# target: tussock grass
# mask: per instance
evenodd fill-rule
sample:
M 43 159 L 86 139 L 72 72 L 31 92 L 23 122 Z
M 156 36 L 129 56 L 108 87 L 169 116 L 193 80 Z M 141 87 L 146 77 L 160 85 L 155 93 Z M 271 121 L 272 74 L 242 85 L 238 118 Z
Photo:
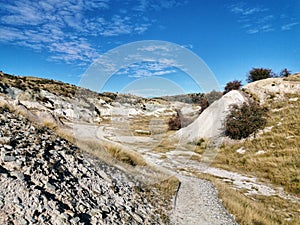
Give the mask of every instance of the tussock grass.
M 165 197 L 168 198 L 173 198 L 178 188 L 179 184 L 179 179 L 174 176 L 169 176 L 168 178 L 164 180 L 159 183 L 154 184 L 153 186 L 162 192 L 165 193 Z
M 0 101 L 0 106 L 1 110 L 7 110 L 11 112 L 14 112 L 15 111 L 12 106 L 4 102 Z
M 173 141 L 169 139 L 166 137 L 167 138 L 163 138 L 159 144 L 155 147 L 154 151 L 160 153 L 166 153 L 172 150 L 175 150 L 176 148 L 176 147 Z
M 276 100 L 269 98 L 264 104 L 270 108 L 269 116 L 265 130 L 257 135 L 240 141 L 229 141 L 225 143 L 219 148 L 219 152 L 212 165 L 213 166 L 240 173 L 252 175 L 258 178 L 264 182 L 270 182 L 275 185 L 283 187 L 285 191 L 294 195 L 300 197 L 300 111 L 300 94 L 286 94 L 282 100 Z M 228 183 L 210 175 L 197 174 L 199 177 L 207 179 L 214 183 L 218 191 L 219 196 L 223 204 L 228 211 L 235 216 L 236 221 L 242 225 L 268 225 L 279 224 L 294 225 L 299 224 L 300 218 L 300 202 L 293 201 L 276 196 L 246 196 L 243 190 L 236 190 Z M 205 147 L 205 141 L 202 140 L 197 143 L 189 143 L 197 146 L 195 151 L 201 154 L 201 146 Z M 300 75 L 288 77 L 294 80 L 300 78 Z M 243 154 L 236 152 L 241 148 L 246 152 Z M 258 155 L 259 150 L 264 152 Z
M 200 155 L 204 153 L 207 148 L 209 144 L 209 139 L 205 138 L 202 138 L 197 141 L 195 141 L 188 143 L 186 147 L 189 149 L 193 149 L 194 152 L 200 154 Z
M 71 134 L 69 130 L 61 129 L 57 129 L 55 132 L 61 137 L 67 140 L 76 145 L 81 149 L 86 152 L 91 154 L 96 157 L 106 162 L 113 164 L 113 159 L 125 164 L 132 166 L 146 166 L 147 164 L 146 162 L 140 154 L 134 151 L 121 147 L 121 145 L 113 144 L 107 142 L 90 139 L 80 139 Z
M 82 150 L 104 162 L 108 164 L 116 166 L 116 165 L 125 172 L 133 176 L 145 185 L 145 190 L 157 190 L 166 204 L 169 207 L 175 193 L 178 187 L 179 181 L 176 177 L 166 174 L 158 169 L 147 163 L 139 153 L 126 149 L 120 145 L 106 142 L 86 139 L 79 139 L 72 135 L 69 130 L 57 129 L 55 132 L 61 137 L 69 141 L 77 146 Z M 150 202 L 153 200 L 152 192 L 146 192 L 146 196 Z M 159 211 L 157 212 L 163 216 L 165 216 L 164 211 Z M 164 218 L 164 220 L 168 221 L 168 218 Z M 120 167 L 117 165 L 122 165 Z
M 124 163 L 128 164 L 132 166 L 146 166 L 146 162 L 139 153 L 138 153 L 134 151 L 126 150 L 120 147 L 121 146 L 109 145 L 105 145 L 105 147 L 108 153 L 114 158 Z
M 146 136 L 144 135 L 149 136 L 150 134 L 153 136 L 162 134 L 166 133 L 167 129 L 167 118 L 159 118 L 152 116 L 142 116 L 144 117 L 139 116 L 131 119 L 130 120 L 130 127 L 129 127 L 131 132 L 137 135 Z M 149 131 L 151 133 L 147 134 L 147 133 L 142 134 L 138 134 L 134 131 L 139 130 Z
M 286 191 L 300 196 L 300 116 L 300 98 L 296 101 L 289 101 L 288 99 L 299 97 L 299 95 L 290 94 L 285 96 L 286 101 L 272 102 L 272 109 L 268 121 L 267 127 L 273 128 L 269 131 L 262 134 L 255 138 L 250 138 L 242 142 L 235 144 L 227 144 L 222 146 L 214 162 L 214 166 L 220 167 L 226 169 L 240 171 L 247 173 L 253 174 L 259 178 L 268 180 L 277 185 L 283 186 Z M 240 154 L 235 151 L 240 148 L 242 148 L 246 150 L 245 154 Z M 261 154 L 257 154 L 258 150 L 262 150 L 266 153 Z
M 295 81 L 298 81 L 299 83 L 300 79 L 300 73 L 297 74 L 288 76 L 289 77 L 284 77 L 283 80 L 286 81 L 293 81 L 291 82 Z

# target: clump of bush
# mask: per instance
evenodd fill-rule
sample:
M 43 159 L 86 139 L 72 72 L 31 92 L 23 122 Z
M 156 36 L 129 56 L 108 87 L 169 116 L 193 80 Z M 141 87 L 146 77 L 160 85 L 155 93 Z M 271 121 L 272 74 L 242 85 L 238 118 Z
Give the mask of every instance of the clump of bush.
M 223 95 L 224 95 L 229 92 L 233 90 L 239 90 L 242 85 L 242 82 L 237 80 L 233 80 L 235 81 L 228 82 L 225 87 L 224 90 Z
M 250 70 L 247 76 L 247 82 L 252 82 L 264 79 L 275 77 L 275 75 L 272 71 L 271 69 L 261 68 L 252 68 L 254 69 Z
M 193 118 L 184 117 L 181 112 L 180 110 L 176 110 L 176 115 L 169 119 L 168 124 L 168 129 L 171 130 L 178 130 L 182 128 L 187 126 L 193 122 Z
M 176 111 L 176 115 L 169 119 L 168 124 L 168 129 L 171 130 L 179 130 L 181 127 L 180 113 L 177 109 Z
M 223 95 L 222 92 L 216 91 L 214 90 L 205 94 L 204 99 L 206 99 L 207 100 L 209 105 L 211 104 L 215 101 L 219 100 L 222 96 Z
M 200 108 L 199 114 L 201 114 L 205 109 L 209 107 L 209 103 L 207 99 L 202 99 L 200 103 L 201 110 Z
M 291 75 L 291 71 L 290 71 L 286 68 L 284 69 L 279 73 L 279 77 L 287 77 Z
M 22 81 L 21 79 L 15 79 L 14 85 L 15 87 L 24 91 L 26 90 L 26 86 Z
M 264 128 L 267 122 L 267 116 L 268 108 L 260 106 L 257 102 L 252 100 L 244 103 L 242 105 L 232 104 L 229 114 L 226 116 L 224 126 L 225 124 L 225 135 L 233 139 L 238 139 L 247 138 L 249 135 L 254 134 L 260 129 Z

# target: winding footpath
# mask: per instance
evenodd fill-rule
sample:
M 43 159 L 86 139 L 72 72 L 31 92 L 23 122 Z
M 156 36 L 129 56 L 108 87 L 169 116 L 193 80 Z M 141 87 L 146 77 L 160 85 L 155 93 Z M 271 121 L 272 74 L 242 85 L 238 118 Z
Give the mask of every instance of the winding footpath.
M 192 177 L 185 176 L 179 175 L 178 178 L 180 179 L 181 183 L 176 200 L 176 204 L 172 213 L 171 218 L 172 224 L 181 225 L 233 225 L 237 224 L 232 217 L 226 210 L 218 198 L 216 191 L 214 187 L 210 182 Z
M 146 160 L 165 172 L 176 176 L 180 181 L 180 185 L 176 196 L 174 200 L 174 206 L 170 216 L 171 220 L 171 224 L 178 225 L 238 225 L 233 218 L 226 210 L 218 198 L 216 190 L 212 184 L 208 181 L 193 177 L 184 175 L 183 172 L 178 171 L 179 165 L 178 162 L 174 161 L 168 164 L 160 163 L 155 159 L 155 154 L 143 154 L 145 150 L 145 144 L 153 141 L 143 137 L 123 136 L 127 138 L 118 137 L 119 140 L 127 140 L 126 146 L 129 146 L 133 149 L 142 153 Z M 113 132 L 109 132 L 103 127 L 90 125 L 78 124 L 73 126 L 75 132 L 82 137 L 87 133 L 90 139 L 93 135 L 97 139 L 104 139 L 110 142 L 117 140 Z M 174 174 L 173 170 L 178 172 Z

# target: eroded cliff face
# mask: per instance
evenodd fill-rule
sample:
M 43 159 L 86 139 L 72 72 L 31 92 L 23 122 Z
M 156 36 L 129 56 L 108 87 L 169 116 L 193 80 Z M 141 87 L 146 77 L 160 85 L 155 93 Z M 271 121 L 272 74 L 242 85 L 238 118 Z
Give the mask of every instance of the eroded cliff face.
M 82 152 L 78 148 L 67 141 L 59 137 L 49 129 L 37 127 L 21 115 L 16 115 L 5 108 L 0 108 L 0 122 L 1 126 L 0 133 L 0 224 L 154 224 L 164 224 L 168 221 L 161 219 L 168 213 L 163 207 L 164 203 L 154 190 L 147 190 L 135 179 L 116 168 L 101 161 L 97 160 Z

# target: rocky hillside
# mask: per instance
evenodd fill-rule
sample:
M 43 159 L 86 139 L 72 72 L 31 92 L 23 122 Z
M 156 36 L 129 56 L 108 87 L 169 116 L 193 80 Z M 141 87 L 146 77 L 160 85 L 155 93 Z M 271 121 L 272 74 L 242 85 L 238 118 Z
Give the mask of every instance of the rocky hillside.
M 246 102 L 245 96 L 254 98 L 270 109 L 267 127 L 256 136 L 236 143 L 229 140 L 218 149 L 218 154 L 210 166 L 222 168 L 226 174 L 233 170 L 242 174 L 253 174 L 259 179 L 267 179 L 271 184 L 276 185 L 293 194 L 299 195 L 299 171 L 297 167 L 299 155 L 299 105 L 300 81 L 299 74 L 283 78 L 269 79 L 251 83 L 243 87 L 242 91 L 232 91 L 210 105 L 191 125 L 176 132 L 167 130 L 167 121 L 179 108 L 186 117 L 198 115 L 199 107 L 183 102 L 173 102 L 162 98 L 148 99 L 135 96 L 110 93 L 97 93 L 57 81 L 28 77 L 18 77 L 0 73 L 0 127 L 0 224 L 169 224 L 171 219 L 175 219 L 174 224 L 188 224 L 191 220 L 208 224 L 235 224 L 234 220 L 218 200 L 217 193 L 209 182 L 190 177 L 203 174 L 200 161 L 206 157 L 204 150 L 209 149 L 205 139 L 222 135 L 222 120 L 228 111 L 229 104 Z M 249 199 L 245 200 L 245 196 L 236 198 L 236 192 L 231 191 L 231 184 L 227 181 L 220 186 L 223 203 L 241 224 L 273 224 L 273 221 L 286 221 L 290 215 L 282 217 L 277 213 L 275 218 L 270 211 L 268 202 L 263 206 L 266 210 L 262 213 L 256 209 L 257 199 L 251 205 L 252 219 L 245 218 L 240 209 L 247 207 Z M 292 212 L 292 225 L 298 218 L 298 203 L 294 205 L 287 198 L 285 203 L 276 203 L 276 212 L 282 211 L 283 205 L 289 205 L 288 211 Z M 189 203 L 197 207 L 191 211 L 188 207 Z M 176 134 L 183 143 L 174 141 Z M 198 205 L 207 200 L 211 205 Z M 198 147 L 197 139 L 204 140 Z M 210 168 L 212 172 L 219 169 Z M 270 222 L 264 222 L 266 217 Z
M 284 101 L 286 99 L 284 98 L 286 94 L 299 94 L 300 92 L 300 75 L 299 73 L 297 74 L 291 75 L 287 77 L 279 78 L 270 78 L 250 83 L 244 86 L 243 89 L 247 92 L 248 92 L 255 98 L 259 100 L 263 103 L 265 103 L 271 100 L 272 101 L 280 101 L 280 100 Z
M 162 114 L 169 113 L 169 115 L 176 114 L 175 110 L 176 106 L 172 106 L 168 101 L 161 99 L 148 99 L 128 94 L 102 93 L 98 93 L 72 85 L 57 81 L 31 77 L 14 76 L 0 72 L 0 91 L 2 102 L 15 100 L 14 105 L 23 108 L 22 111 L 33 119 L 42 122 L 52 123 L 60 126 L 63 121 L 76 121 L 92 123 L 99 123 L 104 120 L 108 119 L 113 115 L 117 116 L 121 114 L 128 116 L 142 115 L 151 116 L 158 116 Z
M 82 152 L 76 147 L 46 128 L 37 127 L 21 115 L 16 115 L 5 108 L 0 108 L 0 122 L 1 126 L 0 135 L 0 224 L 154 224 L 168 223 L 161 218 L 168 213 L 163 208 L 164 203 L 154 189 L 150 190 L 144 189 L 142 185 L 132 177 L 114 167 L 93 158 Z M 148 199 L 155 202 L 154 206 Z

